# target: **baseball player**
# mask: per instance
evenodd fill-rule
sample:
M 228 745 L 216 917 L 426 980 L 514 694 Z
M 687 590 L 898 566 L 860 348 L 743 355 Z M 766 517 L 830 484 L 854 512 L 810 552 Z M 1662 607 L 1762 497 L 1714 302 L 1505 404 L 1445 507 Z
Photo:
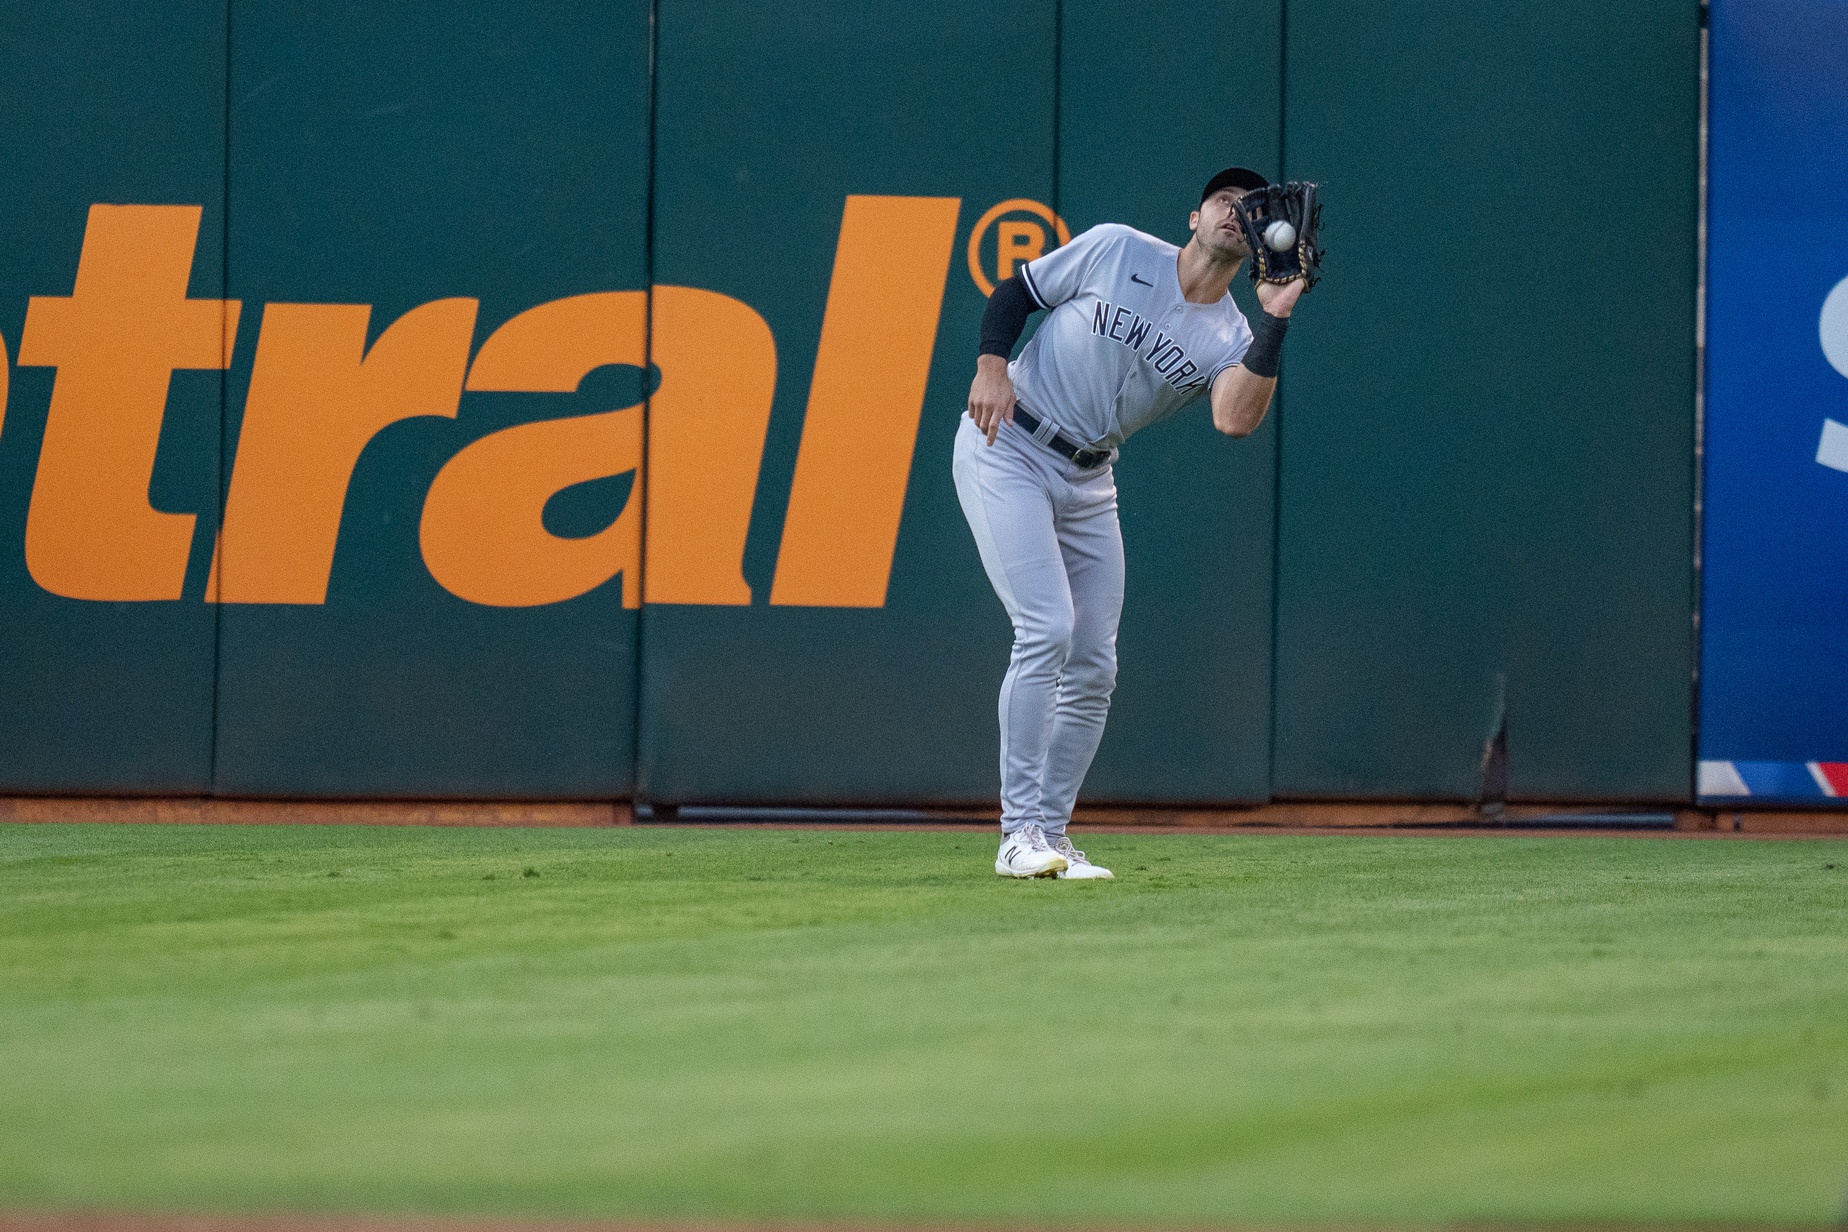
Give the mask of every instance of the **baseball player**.
M 1124 561 L 1112 467 L 1121 444 L 1133 433 L 1207 396 L 1216 428 L 1236 438 L 1256 430 L 1273 396 L 1283 335 L 1304 283 L 1259 284 L 1262 318 L 1253 330 L 1227 290 L 1251 250 L 1232 203 L 1267 181 L 1251 170 L 1234 166 L 1211 178 L 1189 220 L 1192 237 L 1183 249 L 1123 225 L 1102 224 L 1028 264 L 995 288 L 983 317 L 977 371 L 954 449 L 953 480 L 988 576 L 1012 621 L 1015 641 L 999 697 L 1002 837 L 995 870 L 1006 877 L 1112 878 L 1111 872 L 1087 860 L 1065 836 L 1075 799 L 1101 739 L 1116 675 L 1115 644 L 1124 591 Z M 1008 360 L 1031 312 L 1050 313 L 1017 360 Z

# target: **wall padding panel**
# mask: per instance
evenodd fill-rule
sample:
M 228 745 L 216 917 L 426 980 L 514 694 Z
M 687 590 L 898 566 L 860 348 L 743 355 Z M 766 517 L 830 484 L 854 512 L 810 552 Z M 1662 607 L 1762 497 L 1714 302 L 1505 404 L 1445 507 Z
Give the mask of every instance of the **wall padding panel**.
M 646 3 L 365 4 L 317 0 L 282 5 L 237 2 L 233 12 L 230 280 L 249 307 L 232 374 L 234 455 L 223 549 L 217 790 L 231 794 L 600 798 L 627 794 L 632 784 L 636 610 L 637 501 L 632 502 L 644 390 L 646 192 L 648 148 L 648 13 Z
M 179 0 L 161 4 L 49 1 L 6 6 L 0 24 L 0 218 L 0 334 L 13 367 L 0 366 L 0 682 L 0 792 L 198 793 L 210 785 L 215 611 L 202 601 L 218 505 L 224 335 L 225 10 L 222 0 Z
M 1281 463 L 1274 786 L 1278 795 L 1469 798 L 1480 792 L 1484 743 L 1505 713 L 1509 793 L 1532 799 L 1684 799 L 1690 791 L 1691 605 L 1698 13 L 1691 3 L 1525 3 L 1494 8 L 1432 0 L 1386 8 L 1337 0 L 1291 0 L 1287 20 L 1285 172 L 1327 183 L 1327 278 L 1300 311 L 1287 345 Z

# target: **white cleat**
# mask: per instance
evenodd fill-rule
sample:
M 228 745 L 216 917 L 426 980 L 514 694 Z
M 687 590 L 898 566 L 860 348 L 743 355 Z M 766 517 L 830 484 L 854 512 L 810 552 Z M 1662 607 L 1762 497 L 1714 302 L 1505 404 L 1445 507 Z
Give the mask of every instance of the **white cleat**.
M 1040 825 L 1028 823 L 1002 836 L 995 866 L 998 876 L 1017 878 L 1035 878 L 1062 875 L 1067 867 L 1067 859 L 1049 845 Z
M 1109 870 L 1090 862 L 1082 851 L 1075 849 L 1063 833 L 1050 839 L 1051 849 L 1066 859 L 1067 867 L 1055 875 L 1060 879 L 1113 879 L 1114 874 Z

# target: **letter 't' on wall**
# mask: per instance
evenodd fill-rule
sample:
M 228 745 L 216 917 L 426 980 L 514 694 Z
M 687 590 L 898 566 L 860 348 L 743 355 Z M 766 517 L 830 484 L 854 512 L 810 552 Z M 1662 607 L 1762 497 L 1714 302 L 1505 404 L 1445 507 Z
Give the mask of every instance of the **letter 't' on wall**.
M 473 335 L 478 301 L 448 298 L 416 307 L 388 327 L 367 351 L 365 344 L 371 312 L 370 305 L 266 304 L 208 596 L 223 602 L 317 604 L 325 601 L 349 480 L 363 448 L 382 428 L 409 417 L 456 417 Z
M 225 369 L 240 310 L 240 301 L 187 299 L 202 206 L 92 205 L 71 297 L 31 297 L 19 351 L 20 365 L 57 367 L 26 528 L 25 555 L 29 572 L 44 590 L 69 598 L 106 601 L 176 600 L 181 596 L 195 516 L 153 510 L 148 494 L 173 369 Z
M 960 208 L 960 198 L 848 196 L 846 204 L 771 597 L 779 605 L 882 607 L 885 600 Z

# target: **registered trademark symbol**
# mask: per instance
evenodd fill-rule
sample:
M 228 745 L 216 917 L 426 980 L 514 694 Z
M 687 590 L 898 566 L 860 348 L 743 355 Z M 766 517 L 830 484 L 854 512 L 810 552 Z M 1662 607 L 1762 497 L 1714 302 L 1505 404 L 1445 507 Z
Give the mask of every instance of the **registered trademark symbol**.
M 1001 201 L 984 213 L 971 232 L 967 252 L 968 267 L 974 283 L 984 296 L 992 294 L 995 284 L 1012 276 L 1016 265 L 1036 258 L 1070 240 L 1070 231 L 1064 220 L 1045 204 L 1030 199 L 1018 198 Z M 995 275 L 992 281 L 983 265 L 984 240 L 991 227 L 996 235 L 990 254 Z

